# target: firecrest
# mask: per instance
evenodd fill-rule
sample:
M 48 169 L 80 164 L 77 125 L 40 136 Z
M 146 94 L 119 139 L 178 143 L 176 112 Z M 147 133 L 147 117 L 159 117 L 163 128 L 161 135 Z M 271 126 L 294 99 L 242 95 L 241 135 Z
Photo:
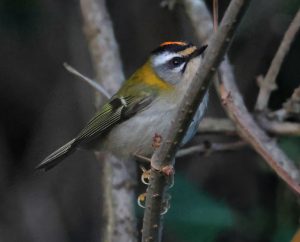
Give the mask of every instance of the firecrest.
M 206 48 L 206 45 L 199 48 L 191 44 L 183 42 L 164 42 L 151 53 L 149 59 L 127 80 L 126 80 L 117 93 L 110 98 L 87 124 L 76 137 L 58 149 L 48 156 L 39 164 L 37 168 L 47 170 L 53 167 L 79 148 L 86 148 L 101 151 L 106 150 L 123 159 L 132 159 L 135 154 L 140 154 L 144 156 L 150 157 L 154 151 L 152 143 L 152 139 L 155 134 L 165 137 L 168 131 L 168 128 L 175 117 L 180 103 L 202 60 L 202 54 Z M 197 111 L 183 140 L 182 145 L 186 143 L 195 135 L 197 127 L 202 118 L 207 106 L 208 98 L 208 90 L 205 96 Z

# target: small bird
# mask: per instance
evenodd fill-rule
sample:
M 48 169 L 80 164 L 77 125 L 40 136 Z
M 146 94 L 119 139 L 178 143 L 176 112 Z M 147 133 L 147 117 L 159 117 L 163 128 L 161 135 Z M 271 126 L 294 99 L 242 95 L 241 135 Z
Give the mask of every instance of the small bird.
M 126 80 L 117 93 L 110 98 L 79 133 L 77 136 L 45 158 L 37 167 L 39 169 L 49 170 L 75 151 L 82 148 L 92 149 L 98 151 L 108 151 L 120 158 L 125 159 L 132 159 L 136 153 L 150 158 L 154 151 L 153 142 L 153 138 L 156 134 L 163 139 L 167 134 L 168 128 L 178 112 L 179 105 L 202 60 L 202 54 L 207 46 L 203 46 L 199 48 L 192 44 L 184 42 L 164 42 L 159 47 L 152 51 L 146 63 L 139 68 L 128 80 Z M 189 141 L 196 133 L 197 127 L 203 116 L 207 106 L 208 98 L 208 91 L 207 91 L 182 141 L 182 145 Z

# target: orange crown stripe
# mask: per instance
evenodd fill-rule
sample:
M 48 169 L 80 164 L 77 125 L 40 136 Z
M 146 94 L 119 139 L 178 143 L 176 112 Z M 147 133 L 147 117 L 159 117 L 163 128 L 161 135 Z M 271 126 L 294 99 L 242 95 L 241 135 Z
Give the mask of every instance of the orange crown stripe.
M 168 41 L 163 43 L 159 46 L 173 45 L 179 45 L 183 46 L 187 44 L 184 42 L 177 41 L 173 42 L 172 41 Z

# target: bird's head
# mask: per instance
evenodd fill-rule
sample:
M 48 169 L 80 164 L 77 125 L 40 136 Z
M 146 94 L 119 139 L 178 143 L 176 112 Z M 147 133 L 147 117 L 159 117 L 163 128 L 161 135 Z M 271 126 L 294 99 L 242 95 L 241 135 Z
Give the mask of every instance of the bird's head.
M 184 42 L 164 42 L 157 48 L 151 53 L 150 59 L 150 63 L 155 74 L 161 79 L 165 82 L 171 85 L 180 86 L 186 86 L 187 82 L 192 80 L 201 62 L 202 58 L 202 54 L 207 46 L 203 46 L 199 48 L 192 44 Z

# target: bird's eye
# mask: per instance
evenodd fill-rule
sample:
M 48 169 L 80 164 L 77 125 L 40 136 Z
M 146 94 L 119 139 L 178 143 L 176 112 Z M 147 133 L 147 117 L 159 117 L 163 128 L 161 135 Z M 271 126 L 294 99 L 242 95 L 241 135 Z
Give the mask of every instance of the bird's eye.
M 170 61 L 172 66 L 174 67 L 178 67 L 179 66 L 185 61 L 184 58 L 180 57 L 173 57 L 175 58 L 171 59 L 171 61 Z

